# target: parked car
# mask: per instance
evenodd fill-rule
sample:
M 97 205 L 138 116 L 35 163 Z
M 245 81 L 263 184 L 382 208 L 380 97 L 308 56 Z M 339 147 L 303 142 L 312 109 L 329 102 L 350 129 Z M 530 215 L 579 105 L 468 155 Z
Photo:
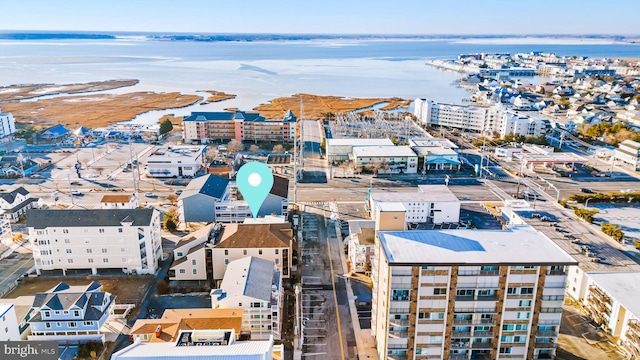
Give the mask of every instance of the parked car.
M 73 195 L 78 196 L 83 194 L 79 191 L 80 190 L 75 189 L 74 189 L 70 191 L 71 195 Z
M 593 194 L 596 193 L 592 190 L 588 188 L 582 188 L 581 191 L 583 193 L 589 194 Z
M 158 195 L 152 192 L 146 192 L 145 195 L 146 197 L 153 198 L 157 198 L 158 196 Z
M 181 195 L 183 191 L 182 189 L 179 189 L 175 191 L 176 196 L 177 195 Z

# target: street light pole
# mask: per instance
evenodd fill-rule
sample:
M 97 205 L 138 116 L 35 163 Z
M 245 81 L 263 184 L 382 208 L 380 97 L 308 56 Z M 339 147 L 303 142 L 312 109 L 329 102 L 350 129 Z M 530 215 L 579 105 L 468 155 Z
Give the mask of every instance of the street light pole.
M 591 198 L 587 198 L 589 199 L 586 199 L 585 204 L 585 209 L 588 209 L 588 203 L 590 199 L 591 201 Z

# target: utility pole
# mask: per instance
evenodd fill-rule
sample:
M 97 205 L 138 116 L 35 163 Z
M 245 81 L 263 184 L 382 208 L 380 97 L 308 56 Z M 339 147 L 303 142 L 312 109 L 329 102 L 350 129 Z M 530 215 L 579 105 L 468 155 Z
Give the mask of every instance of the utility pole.
M 71 182 L 70 180 L 70 176 L 69 171 L 67 174 L 69 190 L 69 194 L 71 201 L 72 206 L 74 203 L 73 195 L 72 190 Z
M 136 182 L 135 169 L 133 161 L 132 148 L 131 139 L 129 139 L 130 160 L 130 161 L 132 176 L 134 193 L 134 197 L 138 198 L 137 197 L 137 191 Z

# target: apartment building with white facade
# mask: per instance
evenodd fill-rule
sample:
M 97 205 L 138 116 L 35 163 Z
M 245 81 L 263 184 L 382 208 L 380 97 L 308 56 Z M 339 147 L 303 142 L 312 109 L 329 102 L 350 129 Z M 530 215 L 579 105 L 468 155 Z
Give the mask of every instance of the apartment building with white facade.
M 14 304 L 9 303 L 5 304 L 0 304 L 0 341 L 16 341 L 21 340 L 16 314 L 16 310 Z
M 630 360 L 640 358 L 640 301 L 640 289 L 636 286 L 640 280 L 640 272 L 587 272 L 578 267 L 571 267 L 569 273 L 570 285 L 567 289 L 567 294 L 578 303 L 590 319 L 608 334 L 617 340 L 617 344 Z
M 529 136 L 538 136 L 546 133 L 551 127 L 549 120 L 530 117 L 530 116 L 510 111 L 504 111 L 501 116 L 499 127 L 500 137 L 502 138 L 510 134 Z
M 453 223 L 458 223 L 460 219 L 460 201 L 451 191 L 447 186 L 441 185 L 419 185 L 415 191 L 392 192 L 378 191 L 371 191 L 368 201 L 368 206 L 371 219 L 376 220 L 377 214 L 375 210 L 378 203 L 401 203 L 406 210 L 404 218 L 407 223 L 430 223 L 434 224 Z
M 577 265 L 576 261 L 542 233 L 528 226 L 514 227 L 508 230 L 421 230 L 405 231 L 403 209 L 386 209 L 378 208 L 376 248 L 372 269 L 373 291 L 371 332 L 375 339 L 378 357 L 388 359 L 422 359 L 427 358 L 450 359 L 537 359 L 554 357 L 563 306 L 567 265 Z
M 207 246 L 212 240 L 214 235 L 214 231 L 217 227 L 216 223 L 212 223 L 182 237 L 178 242 L 173 250 L 174 260 L 168 272 L 169 280 L 206 280 L 212 277 L 211 255 L 210 250 Z
M 242 325 L 242 330 L 250 332 L 251 340 L 262 340 L 272 338 L 277 340 L 281 339 L 281 315 L 284 295 L 282 284 L 281 272 L 276 268 L 274 262 L 251 256 L 247 256 L 230 262 L 225 273 L 219 289 L 213 289 L 210 294 L 213 309 L 226 308 L 235 308 L 240 307 L 244 309 Z
M 629 139 L 628 139 L 621 142 L 618 147 L 615 151 L 614 155 L 614 159 L 621 161 L 631 166 L 636 170 L 640 170 L 640 143 Z
M 0 112 L 0 141 L 9 141 L 16 130 L 14 116 L 10 113 L 4 113 Z
M 499 106 L 488 107 L 470 106 L 437 103 L 431 100 L 423 99 L 416 99 L 414 102 L 414 114 L 422 126 L 441 126 L 459 129 L 466 131 L 483 132 L 490 134 L 499 129 L 500 118 L 502 110 Z
M 61 271 L 64 276 L 69 271 L 82 272 L 89 271 L 96 275 L 100 270 L 120 270 L 127 274 L 154 274 L 163 255 L 159 211 L 152 209 L 136 209 L 76 210 L 30 210 L 27 219 L 27 226 L 29 233 L 29 240 L 32 246 L 36 272 L 40 274 L 44 271 Z
M 150 177 L 194 177 L 198 171 L 205 166 L 204 153 L 206 150 L 206 146 L 173 145 L 166 148 L 157 148 L 151 152 L 147 156 L 145 165 L 147 166 L 146 175 Z

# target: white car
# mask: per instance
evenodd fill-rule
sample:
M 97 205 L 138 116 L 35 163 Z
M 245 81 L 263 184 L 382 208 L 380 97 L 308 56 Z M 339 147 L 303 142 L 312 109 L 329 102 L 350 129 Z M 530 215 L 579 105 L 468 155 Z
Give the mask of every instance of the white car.
M 158 195 L 152 192 L 146 192 L 145 195 L 146 197 L 153 198 L 157 198 L 158 196 Z
M 629 189 L 624 189 L 619 192 L 624 193 L 631 193 L 636 191 L 637 190 Z
M 82 195 L 82 194 L 79 190 L 75 189 L 74 189 L 70 191 L 71 195 L 76 195 L 74 196 Z

